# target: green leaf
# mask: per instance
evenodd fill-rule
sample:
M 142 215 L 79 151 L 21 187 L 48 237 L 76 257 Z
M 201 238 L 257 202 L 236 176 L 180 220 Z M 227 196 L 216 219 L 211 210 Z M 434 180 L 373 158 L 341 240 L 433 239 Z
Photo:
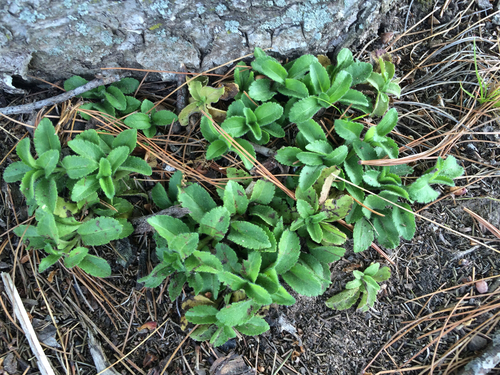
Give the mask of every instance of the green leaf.
M 172 111 L 166 110 L 161 110 L 154 113 L 153 113 L 151 118 L 153 123 L 160 126 L 169 125 L 173 123 L 175 121 L 177 121 L 178 117 Z
M 124 123 L 128 126 L 135 129 L 147 129 L 151 127 L 151 124 L 149 115 L 144 113 L 134 113 L 124 119 Z
M 97 162 L 103 157 L 105 157 L 104 153 L 99 146 L 89 141 L 80 138 L 76 138 L 68 142 L 68 145 L 74 152 L 83 157 L 89 158 Z
M 243 289 L 248 297 L 252 299 L 255 303 L 262 305 L 268 305 L 272 303 L 272 299 L 270 294 L 268 293 L 266 289 L 259 285 L 252 283 L 248 283 L 243 286 Z
M 309 92 L 306 85 L 302 82 L 295 79 L 286 79 L 284 85 L 278 85 L 278 91 L 283 95 L 290 97 L 300 98 L 304 98 L 309 96 Z
M 246 152 L 245 154 L 239 150 L 235 149 L 234 150 L 239 156 L 242 161 L 243 161 L 245 168 L 249 169 L 249 170 L 253 167 L 253 163 L 250 158 L 249 158 L 245 155 L 248 154 L 254 159 L 256 159 L 256 154 L 254 149 L 251 143 L 243 139 L 235 139 L 235 140 Z
M 345 69 L 353 63 L 353 57 L 352 53 L 349 49 L 345 48 L 342 48 L 338 54 L 337 57 L 337 65 L 336 69 L 340 70 Z
M 389 94 L 396 96 L 398 98 L 400 97 L 401 93 L 401 88 L 398 83 L 394 82 L 389 82 L 385 90 L 386 93 Z
M 180 296 L 187 279 L 185 273 L 177 273 L 171 278 L 168 287 L 169 300 L 174 301 Z
M 90 275 L 93 276 L 102 278 L 111 276 L 111 269 L 108 263 L 104 259 L 88 254 L 79 262 L 78 267 L 80 268 Z
M 367 142 L 361 141 L 357 141 L 353 142 L 353 147 L 356 153 L 361 160 L 375 160 L 378 158 L 376 153 L 373 147 L 368 144 Z
M 250 85 L 248 93 L 251 98 L 257 101 L 265 102 L 271 99 L 277 93 L 271 90 L 270 85 L 271 87 L 271 81 L 267 79 L 260 79 L 255 81 Z
M 383 116 L 386 111 L 387 111 L 389 104 L 389 99 L 387 95 L 385 93 L 379 92 L 376 98 L 376 102 L 373 109 L 372 114 L 374 116 Z
M 378 235 L 377 234 L 377 239 L 379 244 L 389 249 L 393 249 L 399 245 L 399 234 L 395 225 L 391 217 L 386 214 L 385 218 L 377 216 L 373 218 L 373 223 Z
M 389 279 L 391 275 L 390 268 L 388 267 L 383 267 L 379 269 L 376 274 L 372 275 L 373 280 L 374 280 L 377 282 L 381 282 Z
M 330 87 L 330 80 L 327 71 L 317 60 L 310 65 L 310 75 L 312 84 L 315 90 L 316 94 L 327 92 Z
M 208 192 L 198 184 L 192 184 L 186 188 L 182 189 L 180 193 L 178 198 L 183 207 L 190 209 L 190 215 L 195 221 L 200 222 L 202 218 L 205 214 L 217 206 L 214 201 L 210 196 Z
M 178 170 L 170 177 L 168 189 L 168 194 L 171 200 L 174 202 L 178 200 L 179 191 L 179 187 L 183 178 L 183 176 L 182 172 Z
M 319 177 L 321 173 L 321 172 L 325 167 L 324 165 L 314 166 L 306 166 L 308 165 L 304 166 L 300 174 L 299 179 L 299 186 L 302 190 L 306 190 L 314 184 Z
M 221 136 L 215 129 L 211 121 L 208 117 L 204 116 L 201 118 L 200 125 L 200 132 L 201 130 L 203 136 L 208 142 L 212 143 L 218 140 Z M 228 117 L 230 117 L 229 112 L 228 110 L 227 118 Z
M 364 282 L 366 282 L 367 286 L 370 287 L 376 291 L 380 290 L 380 287 L 374 279 L 370 276 L 365 274 L 363 277 Z
M 324 158 L 324 162 L 326 166 L 330 167 L 331 166 L 340 166 L 345 160 L 348 154 L 348 149 L 346 145 L 341 145 Z
M 300 263 L 296 263 L 290 270 L 282 275 L 283 278 L 287 284 L 291 287 L 298 293 L 308 297 L 317 296 L 322 293 L 322 285 L 316 276 L 315 272 L 310 268 Z
M 125 110 L 127 106 L 127 102 L 125 97 L 121 90 L 117 87 L 113 86 L 109 86 L 104 94 L 107 101 L 115 108 L 121 111 Z
M 349 106 L 355 109 L 359 109 L 365 113 L 370 113 L 372 109 L 370 100 L 367 96 L 362 93 L 358 91 L 353 89 L 349 89 L 345 95 L 338 102 L 344 105 Z
M 75 75 L 64 81 L 64 87 L 65 91 L 69 91 L 84 85 L 89 82 L 88 81 L 80 76 Z
M 69 268 L 74 268 L 72 267 L 76 266 L 85 258 L 89 251 L 87 248 L 83 247 L 77 247 L 71 251 L 70 252 L 66 258 L 65 256 L 64 262 L 65 266 Z
M 90 175 L 80 179 L 73 187 L 71 195 L 71 199 L 75 202 L 78 202 L 86 198 L 97 191 L 99 187 L 99 181 L 95 175 Z
M 188 126 L 190 116 L 195 113 L 199 113 L 201 111 L 200 110 L 198 102 L 193 102 L 184 107 L 180 113 L 179 112 L 178 118 L 180 125 L 184 126 Z
M 358 299 L 360 294 L 360 290 L 356 288 L 352 289 L 348 289 L 341 292 L 333 296 L 326 301 L 326 305 L 330 308 L 338 310 L 345 310 L 349 308 L 354 305 L 354 304 Z
M 247 133 L 249 129 L 246 124 L 246 119 L 242 116 L 233 116 L 226 119 L 221 125 L 222 129 L 226 132 L 233 137 L 240 137 Z
M 450 178 L 456 178 L 460 176 L 464 173 L 464 169 L 460 166 L 459 166 L 455 157 L 450 155 L 448 155 L 444 161 L 442 167 L 440 171 L 440 175 L 443 175 Z
M 236 213 L 241 215 L 245 213 L 248 207 L 249 201 L 242 186 L 233 180 L 230 180 L 225 187 L 223 199 L 224 203 L 224 207 L 232 214 L 236 214 Z
M 344 233 L 334 226 L 330 224 L 321 222 L 320 225 L 323 231 L 323 241 L 322 243 L 326 245 L 338 245 L 342 244 L 346 241 L 347 237 Z
M 43 209 L 48 209 L 52 213 L 55 209 L 58 196 L 57 191 L 56 181 L 54 179 L 50 179 L 42 178 L 35 187 L 35 197 L 38 205 Z
M 51 266 L 55 264 L 62 256 L 63 255 L 59 255 L 51 254 L 42 259 L 39 265 L 39 273 L 43 273 L 46 270 Z
M 314 208 L 307 202 L 301 199 L 297 199 L 296 206 L 298 212 L 301 217 L 305 219 L 313 215 L 315 212 Z
M 254 185 L 251 184 L 247 189 L 247 193 L 251 192 L 250 198 L 250 202 L 252 202 L 266 205 L 270 203 L 274 197 L 275 191 L 275 185 L 268 181 L 262 180 L 257 180 Z
M 235 337 L 236 337 L 236 333 L 232 327 L 225 325 L 223 325 L 217 329 L 210 340 L 210 344 L 212 344 L 215 348 L 224 344 L 229 340 Z
M 323 141 L 327 142 L 326 136 L 323 130 L 319 124 L 315 120 L 310 119 L 301 123 L 296 123 L 297 127 L 302 134 L 307 140 L 310 144 L 316 141 Z
M 117 168 L 120 171 L 128 171 L 137 173 L 149 176 L 152 174 L 152 170 L 150 166 L 148 165 L 146 161 L 138 157 L 132 156 L 128 156 L 127 160 Z
M 253 316 L 249 321 L 242 325 L 238 325 L 236 328 L 239 332 L 249 336 L 254 336 L 259 335 L 269 330 L 270 328 L 267 322 L 262 318 L 257 316 Z
M 310 96 L 302 99 L 293 105 L 290 111 L 289 116 L 290 122 L 299 123 L 305 122 L 313 117 L 322 107 L 318 101 L 318 97 Z
M 37 209 L 36 214 L 36 219 L 38 222 L 36 229 L 38 236 L 40 236 L 54 240 L 55 243 L 58 243 L 59 239 L 59 234 L 56 222 L 52 213 L 45 210 Z
M 242 278 L 228 271 L 226 271 L 217 274 L 220 281 L 229 286 L 234 291 L 242 289 L 244 285 L 246 285 L 248 282 Z
M 19 161 L 11 164 L 6 168 L 3 175 L 3 179 L 8 183 L 11 183 L 19 181 L 25 176 L 25 174 L 32 170 L 32 168 L 21 161 Z
M 208 252 L 204 251 L 195 250 L 192 255 L 187 258 L 185 262 L 186 269 L 187 271 L 206 272 L 215 274 L 219 274 L 223 269 L 222 263 L 220 261 L 216 256 Z
M 372 276 L 374 275 L 379 271 L 380 265 L 379 263 L 374 263 L 364 270 L 366 271 L 362 272 L 364 273 L 364 275 Z
M 49 150 L 54 150 L 61 151 L 61 145 L 59 139 L 57 135 L 54 127 L 51 122 L 48 118 L 43 118 L 38 125 L 34 133 L 34 141 L 35 149 L 38 155 L 42 155 Z
M 151 191 L 151 197 L 154 203 L 161 209 L 165 209 L 173 205 L 167 194 L 165 189 L 160 183 L 156 183 L 156 184 Z
M 254 251 L 248 254 L 248 259 L 242 261 L 241 275 L 253 283 L 255 282 L 259 273 L 262 262 L 262 258 L 259 252 Z
M 213 325 L 200 325 L 192 331 L 190 338 L 191 338 L 196 341 L 201 342 L 210 340 L 213 335 L 217 330 L 218 328 L 217 326 L 212 324 Z
M 354 248 L 354 253 L 360 252 L 366 250 L 370 246 L 374 239 L 374 231 L 372 226 L 364 217 L 361 220 L 355 223 L 353 232 Z
M 371 74 L 373 70 L 372 64 L 357 61 L 351 64 L 343 70 L 347 71 L 346 72 L 350 73 L 353 79 L 351 86 L 355 86 L 366 81 Z
M 191 255 L 197 249 L 199 241 L 199 237 L 198 233 L 180 233 L 173 238 L 168 241 L 169 249 L 176 251 L 180 255 L 182 259 L 184 259 Z
M 335 120 L 335 130 L 338 135 L 344 139 L 349 143 L 352 143 L 360 140 L 360 135 L 364 128 L 362 124 L 355 122 L 343 120 Z
M 317 246 L 319 247 L 309 248 L 310 254 L 314 256 L 317 260 L 323 263 L 330 263 L 334 262 L 338 260 L 344 256 L 346 250 L 344 248 L 331 246 Z
M 408 192 L 411 199 L 420 203 L 428 203 L 437 199 L 440 193 L 430 187 L 429 182 L 433 176 L 430 174 L 426 174 L 419 178 L 409 186 Z
M 254 312 L 253 305 L 251 300 L 245 300 L 247 301 L 237 302 L 226 306 L 219 311 L 216 316 L 220 323 L 229 326 L 235 326 L 243 324 L 247 322 L 254 316 Z
M 294 164 L 294 163 L 298 162 L 297 154 L 302 152 L 303 151 L 299 148 L 295 147 L 284 147 L 279 150 L 278 150 L 276 155 L 275 157 L 278 162 L 284 165 L 289 166 L 297 166 L 301 164 Z
M 228 149 L 229 149 L 226 142 L 222 140 L 216 140 L 210 144 L 206 152 L 206 160 L 210 160 L 218 158 L 226 153 L 227 153 Z
M 65 157 L 62 161 L 62 165 L 65 169 L 68 176 L 72 179 L 79 179 L 83 177 L 88 175 L 97 169 L 99 165 L 96 161 L 80 156 L 75 156 L 71 155 Z
M 288 77 L 288 73 L 285 68 L 278 63 L 274 58 L 267 56 L 263 56 L 255 59 L 251 64 L 253 69 L 267 76 L 273 80 L 279 83 L 284 84 L 284 80 Z
M 77 232 L 81 237 L 84 244 L 90 246 L 97 246 L 106 244 L 119 238 L 122 228 L 121 224 L 115 219 L 108 217 L 98 217 L 93 219 L 92 219 L 85 222 L 79 227 Z
M 353 77 L 348 72 L 344 71 L 340 71 L 336 76 L 330 88 L 327 92 L 330 100 L 330 103 L 334 103 L 340 100 L 349 90 L 351 86 Z
M 263 229 L 254 224 L 242 221 L 235 221 L 231 223 L 231 229 L 227 239 L 239 245 L 249 249 L 264 249 L 270 247 L 271 245 L 267 236 Z
M 204 215 L 200 221 L 200 225 L 199 232 L 206 234 L 213 238 L 217 241 L 221 241 L 224 237 L 227 232 L 229 226 L 230 216 L 230 212 L 224 207 L 215 207 Z
M 190 322 L 194 324 L 212 324 L 217 323 L 218 320 L 216 316 L 219 311 L 215 307 L 207 305 L 197 305 L 188 310 L 185 315 L 186 319 Z
M 273 303 L 277 303 L 278 305 L 282 305 L 289 306 L 294 305 L 296 302 L 295 298 L 290 295 L 283 286 L 280 286 L 277 292 L 271 295 L 271 297 L 273 301 Z
M 268 293 L 273 294 L 278 292 L 280 285 L 277 272 L 274 268 L 269 268 L 264 272 L 259 274 L 256 280 L 256 283 L 261 286 L 265 288 Z
M 274 209 L 269 206 L 260 205 L 256 205 L 256 206 L 251 207 L 249 211 L 250 215 L 259 217 L 260 218 L 268 225 L 272 227 L 276 226 L 277 225 L 278 219 L 278 214 Z
M 31 154 L 30 147 L 30 142 L 29 138 L 25 138 L 18 142 L 16 149 L 16 153 L 25 164 L 33 168 L 37 168 L 37 164 L 35 160 Z
M 104 177 L 109 177 L 112 175 L 112 171 L 110 162 L 105 158 L 101 158 L 99 162 L 99 173 L 97 174 L 97 178 L 100 179 Z
M 184 233 L 189 233 L 190 231 L 187 225 L 183 223 L 180 219 L 174 218 L 170 216 L 164 215 L 158 215 L 150 218 L 146 221 L 158 232 L 159 235 L 167 240 L 167 242 L 171 241 L 178 235 Z
M 125 77 L 120 80 L 120 81 L 112 83 L 111 86 L 116 87 L 124 94 L 131 94 L 135 92 L 138 89 L 140 82 L 136 79 L 129 77 Z
M 394 206 L 392 213 L 392 218 L 400 236 L 407 240 L 411 240 L 415 233 L 416 228 L 415 219 L 415 215 L 398 207 Z M 399 205 L 411 211 L 411 206 L 406 203 L 399 203 Z
M 42 170 L 29 170 L 22 179 L 20 187 L 21 192 L 25 195 L 25 196 L 28 202 L 34 199 L 35 185 L 36 180 L 38 180 L 43 174 L 44 176 L 44 171 Z
M 155 267 L 149 275 L 143 277 L 138 280 L 139 283 L 145 283 L 144 286 L 148 288 L 154 288 L 160 285 L 166 278 L 168 276 L 174 273 L 174 269 L 170 265 L 166 265 L 161 263 Z
M 292 78 L 299 79 L 309 71 L 311 64 L 318 60 L 315 56 L 308 54 L 303 55 L 294 61 L 291 67 L 288 72 L 288 78 Z
M 37 168 L 44 169 L 45 173 L 45 177 L 48 178 L 56 168 L 59 161 L 60 153 L 58 150 L 49 150 L 38 156 L 40 157 L 36 160 Z
M 154 138 L 152 137 L 156 136 L 157 130 L 156 125 L 152 125 L 152 126 L 146 129 L 143 129 L 143 134 L 148 138 Z
M 344 218 L 351 209 L 353 204 L 353 200 L 351 196 L 347 195 L 343 195 L 337 198 L 327 199 L 322 206 L 321 209 L 322 212 L 326 212 L 328 216 L 328 221 L 336 221 Z
M 254 112 L 258 122 L 260 126 L 264 126 L 276 121 L 282 116 L 283 112 L 283 107 L 276 103 L 268 102 L 270 103 L 265 103 L 256 108 Z
M 396 125 L 398 120 L 398 116 L 397 112 L 395 108 L 391 108 L 385 115 L 379 123 L 375 128 L 376 134 L 381 137 L 391 132 Z M 365 137 L 365 142 L 366 140 L 366 135 Z
M 120 146 L 115 148 L 109 153 L 109 154 L 105 160 L 109 162 L 111 169 L 112 174 L 114 174 L 117 170 L 127 159 L 130 152 L 130 149 L 126 146 Z
M 121 146 L 127 146 L 129 149 L 129 153 L 133 152 L 136 146 L 137 140 L 137 130 L 135 129 L 127 129 L 122 131 L 113 139 L 112 146 L 113 149 L 117 148 Z

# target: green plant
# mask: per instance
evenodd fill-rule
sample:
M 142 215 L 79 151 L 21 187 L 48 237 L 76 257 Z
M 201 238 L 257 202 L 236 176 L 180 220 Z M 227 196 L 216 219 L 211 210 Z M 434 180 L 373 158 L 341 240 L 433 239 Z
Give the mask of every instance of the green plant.
M 378 283 L 386 280 L 390 278 L 390 269 L 387 267 L 380 268 L 380 264 L 374 263 L 367 268 L 362 272 L 355 270 L 353 272 L 355 279 L 347 283 L 345 287 L 345 290 L 333 296 L 326 301 L 326 305 L 331 308 L 339 310 L 346 310 L 357 302 L 361 294 L 361 299 L 357 308 L 364 313 L 374 306 L 376 299 L 377 293 L 380 289 Z
M 128 77 L 112 84 L 108 87 L 100 86 L 81 94 L 80 97 L 88 99 L 100 100 L 100 102 L 94 102 L 86 103 L 80 106 L 81 109 L 91 110 L 92 109 L 97 110 L 110 116 L 110 120 L 115 121 L 117 117 L 129 114 L 124 120 L 124 124 L 132 128 L 142 130 L 148 138 L 154 137 L 157 132 L 157 126 L 171 125 L 178 117 L 172 112 L 168 110 L 156 110 L 153 103 L 147 99 L 141 101 L 132 96 L 128 95 L 133 93 L 139 88 L 139 81 L 133 78 Z M 72 90 L 89 82 L 80 76 L 73 76 L 64 82 L 64 86 L 65 90 Z M 82 111 L 79 111 L 82 118 L 89 120 L 90 116 Z M 131 113 L 139 109 L 140 112 L 131 114 Z
M 63 257 L 66 267 L 78 266 L 91 275 L 102 277 L 109 276 L 111 271 L 106 261 L 88 253 L 86 246 L 104 245 L 114 240 L 126 237 L 132 233 L 133 229 L 127 219 L 133 208 L 128 201 L 117 196 L 128 190 L 127 181 L 131 172 L 148 175 L 152 173 L 150 166 L 142 159 L 130 155 L 136 146 L 138 132 L 134 129 L 125 130 L 116 137 L 105 133 L 98 134 L 95 130 L 86 130 L 68 142 L 69 151 L 73 151 L 78 155 L 67 155 L 61 160 L 61 153 L 69 154 L 62 148 L 55 129 L 49 119 L 45 118 L 39 123 L 34 135 L 34 146 L 39 158 L 35 159 L 30 152 L 30 139 L 24 139 L 18 143 L 16 151 L 21 160 L 8 166 L 3 175 L 5 181 L 10 183 L 21 181 L 20 191 L 25 195 L 30 214 L 36 211 L 35 217 L 36 225 L 21 225 L 15 229 L 15 233 L 29 242 L 29 246 L 38 249 L 43 249 L 49 254 L 39 264 L 40 273 Z M 87 214 L 81 222 L 74 217 L 83 214 L 84 210 Z
M 387 111 L 389 104 L 389 99 L 388 94 L 391 94 L 399 98 L 401 94 L 401 89 L 397 81 L 392 81 L 395 74 L 395 65 L 390 61 L 383 60 L 383 57 L 379 57 L 378 66 L 380 72 L 372 72 L 366 81 L 369 83 L 377 90 L 377 95 L 372 114 L 378 116 L 382 116 Z
M 188 84 L 188 89 L 191 95 L 190 102 L 179 114 L 179 123 L 183 126 L 187 126 L 189 122 L 189 118 L 192 114 L 204 112 L 208 113 L 214 108 L 210 105 L 213 103 L 217 103 L 220 98 L 224 93 L 224 87 L 218 88 L 218 89 L 207 86 L 208 81 L 208 77 L 198 77 L 192 80 Z
M 480 75 L 477 63 L 477 56 L 475 38 L 474 41 L 474 65 L 476 77 L 478 82 L 479 90 L 479 96 L 477 99 L 480 105 L 487 103 L 494 103 L 492 107 L 500 107 L 500 85 L 496 83 L 492 86 L 491 82 L 486 82 Z M 463 91 L 469 96 L 474 99 L 477 98 L 473 94 L 463 88 L 462 84 L 460 84 Z

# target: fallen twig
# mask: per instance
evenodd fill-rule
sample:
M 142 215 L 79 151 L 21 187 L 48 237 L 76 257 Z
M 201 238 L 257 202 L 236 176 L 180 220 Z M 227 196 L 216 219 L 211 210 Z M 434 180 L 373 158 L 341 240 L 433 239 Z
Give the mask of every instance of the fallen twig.
M 85 92 L 100 86 L 109 84 L 117 81 L 121 79 L 121 75 L 117 74 L 114 74 L 106 77 L 93 80 L 84 85 L 51 98 L 24 105 L 0 108 L 0 114 L 7 115 L 26 113 L 31 113 L 32 111 L 40 109 L 46 106 L 50 106 L 61 103 Z

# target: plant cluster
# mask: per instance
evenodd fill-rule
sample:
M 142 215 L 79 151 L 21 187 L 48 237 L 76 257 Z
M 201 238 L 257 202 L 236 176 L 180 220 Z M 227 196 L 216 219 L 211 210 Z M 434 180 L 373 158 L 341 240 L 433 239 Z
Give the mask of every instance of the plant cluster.
M 103 133 L 99 134 L 93 129 L 82 132 L 67 144 L 69 149 L 61 149 L 61 144 L 54 127 L 48 119 L 44 118 L 39 124 L 34 134 L 34 143 L 37 159 L 31 155 L 30 140 L 26 138 L 20 141 L 16 149 L 17 154 L 21 160 L 10 165 L 3 174 L 4 180 L 11 183 L 21 181 L 20 190 L 26 198 L 29 214 L 35 213 L 36 225 L 20 225 L 15 229 L 15 233 L 29 242 L 29 246 L 38 249 L 44 249 L 48 255 L 40 263 L 39 269 L 41 273 L 62 258 L 67 268 L 78 266 L 91 275 L 104 277 L 111 275 L 111 269 L 105 260 L 90 254 L 87 246 L 104 245 L 113 240 L 127 237 L 133 232 L 133 228 L 126 218 L 131 214 L 133 207 L 128 201 L 118 196 L 129 190 L 127 182 L 131 173 L 151 175 L 152 169 L 144 160 L 130 155 L 136 146 L 138 132 L 134 129 L 125 130 L 116 137 L 110 134 Z M 77 220 L 85 211 L 89 211 L 83 220 Z
M 80 97 L 100 101 L 86 103 L 80 106 L 81 109 L 89 110 L 93 109 L 109 115 L 112 121 L 116 123 L 116 118 L 127 115 L 123 121 L 125 125 L 135 129 L 142 130 L 145 136 L 149 138 L 156 136 L 158 126 L 170 125 L 177 120 L 177 116 L 172 112 L 168 110 L 158 110 L 154 107 L 154 103 L 147 99 L 141 101 L 132 96 L 128 95 L 133 93 L 139 88 L 139 81 L 133 78 L 128 77 L 120 80 L 107 87 L 101 86 L 88 91 L 80 95 Z M 84 85 L 89 82 L 80 76 L 73 76 L 64 82 L 64 88 L 68 91 Z M 80 111 L 80 115 L 87 120 L 91 117 L 82 111 Z

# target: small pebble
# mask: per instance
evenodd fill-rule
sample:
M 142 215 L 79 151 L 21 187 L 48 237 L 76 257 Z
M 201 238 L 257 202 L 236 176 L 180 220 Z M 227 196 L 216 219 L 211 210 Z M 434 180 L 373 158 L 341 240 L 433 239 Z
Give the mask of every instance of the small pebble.
M 487 340 L 481 336 L 477 335 L 472 338 L 467 347 L 469 351 L 474 351 L 472 352 L 478 351 L 482 349 L 486 346 L 487 342 Z
M 481 281 L 476 282 L 475 287 L 476 285 L 476 291 L 477 289 L 478 293 L 483 294 L 488 292 L 488 285 L 485 281 L 481 280 Z

